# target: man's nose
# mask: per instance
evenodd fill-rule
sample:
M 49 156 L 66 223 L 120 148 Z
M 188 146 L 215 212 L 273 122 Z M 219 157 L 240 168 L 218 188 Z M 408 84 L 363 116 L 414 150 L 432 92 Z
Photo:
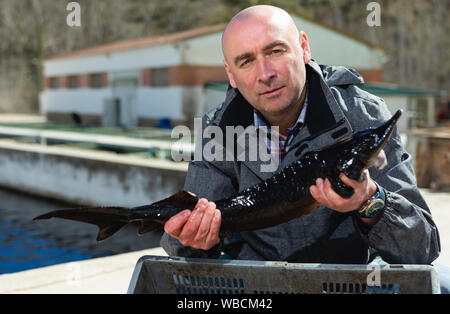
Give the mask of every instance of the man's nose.
M 276 73 L 272 65 L 269 61 L 262 59 L 258 60 L 258 64 L 257 68 L 258 74 L 258 81 L 264 84 L 269 85 L 270 85 L 274 77 L 275 79 Z

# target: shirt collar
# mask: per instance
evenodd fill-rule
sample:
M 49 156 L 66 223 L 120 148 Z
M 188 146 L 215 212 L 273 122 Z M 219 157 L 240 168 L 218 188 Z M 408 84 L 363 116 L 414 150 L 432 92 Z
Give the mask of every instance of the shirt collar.
M 302 109 L 295 123 L 291 126 L 286 129 L 291 133 L 298 129 L 305 123 L 305 119 L 308 103 L 308 92 L 306 92 L 306 94 L 304 104 Z M 254 122 L 255 128 L 268 127 L 269 127 L 269 124 L 263 116 L 255 109 L 253 110 L 254 116 Z

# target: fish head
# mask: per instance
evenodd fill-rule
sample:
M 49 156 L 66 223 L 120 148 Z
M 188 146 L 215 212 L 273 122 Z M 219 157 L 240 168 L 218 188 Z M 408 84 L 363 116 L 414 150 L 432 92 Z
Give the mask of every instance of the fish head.
M 348 144 L 349 156 L 353 156 L 344 161 L 343 166 L 350 161 L 352 157 L 356 158 L 358 163 L 365 169 L 374 165 L 378 157 L 388 142 L 402 113 L 402 110 L 398 110 L 390 119 L 378 127 L 376 128 L 371 128 L 355 133 Z M 356 174 L 348 173 L 354 178 Z
M 353 194 L 353 189 L 345 186 L 338 177 L 341 172 L 351 179 L 361 181 L 363 178 L 363 171 L 368 168 L 374 165 L 379 155 L 384 154 L 383 150 L 390 138 L 394 130 L 396 124 L 402 113 L 399 109 L 390 119 L 378 127 L 374 128 L 370 128 L 356 133 L 350 137 L 324 150 L 323 153 L 327 156 L 328 166 L 331 167 L 333 174 L 330 181 L 338 194 L 349 197 Z

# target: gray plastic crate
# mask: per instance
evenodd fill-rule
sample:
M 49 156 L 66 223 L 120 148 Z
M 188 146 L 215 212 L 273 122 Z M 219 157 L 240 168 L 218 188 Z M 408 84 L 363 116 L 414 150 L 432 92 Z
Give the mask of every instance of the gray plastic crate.
M 285 293 L 309 293 L 313 294 L 332 293 L 363 294 L 440 293 L 440 287 L 436 272 L 433 267 L 425 265 L 391 265 L 379 266 L 367 265 L 311 264 L 233 260 L 219 260 L 153 256 L 143 256 L 138 261 L 133 273 L 128 291 L 130 294 L 145 293 L 154 294 L 158 293 L 181 294 L 262 294 Z

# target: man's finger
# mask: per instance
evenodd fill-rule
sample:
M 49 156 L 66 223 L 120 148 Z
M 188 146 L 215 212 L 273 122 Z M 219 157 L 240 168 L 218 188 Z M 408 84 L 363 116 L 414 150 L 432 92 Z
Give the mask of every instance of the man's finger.
M 353 188 L 357 188 L 359 186 L 363 183 L 367 183 L 367 181 L 370 177 L 369 172 L 366 168 L 363 173 L 363 180 L 361 181 L 351 179 L 348 177 L 343 173 L 341 173 L 339 177 L 340 177 L 341 181 L 346 185 Z
M 323 181 L 321 178 L 317 178 L 315 183 L 317 184 L 310 186 L 310 192 L 314 199 L 319 203 L 323 205 L 324 205 L 328 202 L 327 201 L 325 194 L 323 192 Z
M 370 178 L 370 173 L 368 169 L 365 169 L 363 173 L 364 179 L 363 177 L 363 181 L 367 181 L 368 182 L 371 177 Z
M 197 204 L 196 208 L 193 210 L 186 223 L 183 227 L 179 235 L 180 239 L 183 240 L 190 240 L 194 239 L 195 235 L 197 234 L 198 228 L 203 218 L 204 213 L 208 202 L 206 199 L 200 199 Z
M 327 180 L 325 180 L 321 178 L 320 178 L 316 180 L 316 184 L 320 200 L 323 205 L 330 205 L 331 200 L 329 198 L 328 192 L 326 184 Z
M 205 242 L 210 229 L 210 225 L 211 225 L 216 207 L 216 205 L 212 202 L 211 201 L 208 205 L 207 209 L 205 211 L 200 224 L 195 238 L 194 237 L 194 241 Z
M 329 180 L 325 179 L 322 184 L 322 190 L 323 198 L 325 198 L 327 203 L 326 202 L 327 207 L 331 208 L 333 208 L 328 206 L 333 206 L 337 203 L 341 202 L 342 198 L 334 191 Z
M 215 209 L 213 218 L 209 231 L 206 241 L 206 244 L 211 247 L 218 243 L 220 241 L 219 234 L 221 223 L 221 211 L 217 209 Z
M 315 185 L 311 185 L 313 186 L 310 186 L 309 191 L 310 189 L 310 193 L 316 201 L 319 201 L 318 196 L 319 196 L 318 194 L 318 190 L 316 186 Z
M 173 216 L 165 223 L 164 228 L 165 232 L 169 234 L 174 237 L 178 237 L 183 227 L 186 223 L 188 219 L 191 214 L 191 210 L 185 210 Z

